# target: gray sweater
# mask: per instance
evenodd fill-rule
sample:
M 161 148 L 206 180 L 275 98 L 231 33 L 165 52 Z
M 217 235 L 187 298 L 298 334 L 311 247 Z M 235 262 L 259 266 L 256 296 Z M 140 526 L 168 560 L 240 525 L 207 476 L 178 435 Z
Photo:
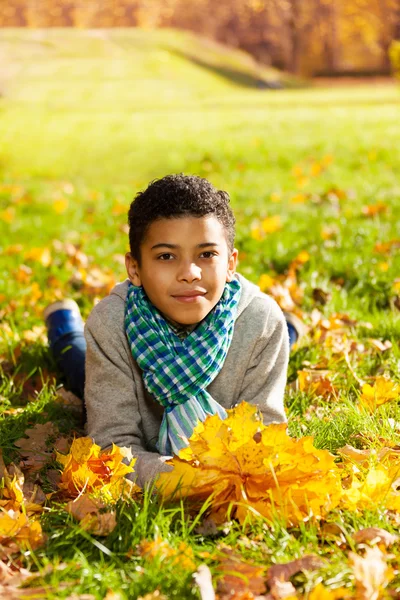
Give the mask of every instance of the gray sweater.
M 85 327 L 85 336 L 87 341 L 85 399 L 87 409 L 88 433 L 103 449 L 113 444 L 131 448 L 132 454 L 138 458 L 135 467 L 137 482 L 142 487 L 153 480 L 159 472 L 170 470 L 155 448 L 164 410 L 149 394 L 144 386 L 140 369 L 131 354 L 124 328 L 124 311 L 128 285 L 128 280 L 115 286 L 109 295 L 97 304 L 90 314 Z M 259 288 L 240 275 L 236 275 L 243 286 L 232 341 L 223 366 L 221 370 L 206 390 L 225 408 L 230 408 L 243 400 L 258 405 L 262 413 L 265 424 L 285 421 L 283 398 L 286 381 L 289 350 L 287 326 L 282 312 L 274 300 L 261 292 Z

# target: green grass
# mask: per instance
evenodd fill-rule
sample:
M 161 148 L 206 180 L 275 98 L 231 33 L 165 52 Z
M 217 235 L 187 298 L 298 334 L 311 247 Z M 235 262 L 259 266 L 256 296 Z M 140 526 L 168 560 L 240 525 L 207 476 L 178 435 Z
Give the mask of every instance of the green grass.
M 0 371 L 0 438 L 6 463 L 19 457 L 15 442 L 32 424 L 53 420 L 64 433 L 80 426 L 74 414 L 54 402 L 55 388 L 46 383 L 37 397 L 42 373 L 54 368 L 39 331 L 35 342 L 23 336 L 42 323 L 42 308 L 60 294 L 75 297 L 86 317 L 95 302 L 107 293 L 107 285 L 125 276 L 120 256 L 127 250 L 126 212 L 133 195 L 150 180 L 170 172 L 197 173 L 230 192 L 237 219 L 237 245 L 240 251 L 240 271 L 256 283 L 262 274 L 283 275 L 294 258 L 305 249 L 311 257 L 299 270 L 299 282 L 304 294 L 300 307 L 308 324 L 316 307 L 328 318 L 334 313 L 347 313 L 355 322 L 345 333 L 360 345 L 350 356 L 352 368 L 361 380 L 384 373 L 399 382 L 400 312 L 395 303 L 400 266 L 400 252 L 394 248 L 388 255 L 374 252 L 375 244 L 400 238 L 400 89 L 393 84 L 332 89 L 294 88 L 299 83 L 255 64 L 243 53 L 229 50 L 185 32 L 116 30 L 110 32 L 2 30 L 0 37 L 0 54 L 6 65 L 0 81 L 0 126 L 3 134 L 0 152 Z M 90 593 L 100 600 L 111 589 L 132 600 L 157 588 L 169 598 L 200 598 L 190 573 L 164 561 L 146 561 L 137 552 L 139 541 L 160 535 L 176 548 L 183 539 L 193 548 L 196 564 L 206 561 L 218 578 L 218 545 L 234 546 L 248 561 L 268 565 L 315 553 L 327 559 L 323 569 L 294 579 L 299 590 L 307 594 L 319 580 L 331 587 L 353 584 L 347 558 L 353 531 L 372 524 L 393 531 L 394 524 L 385 511 L 333 512 L 328 520 L 342 524 L 348 543 L 340 546 L 311 523 L 288 529 L 279 517 L 273 523 L 259 522 L 248 528 L 233 523 L 215 539 L 195 533 L 193 519 L 178 508 L 165 507 L 149 493 L 143 502 L 121 502 L 117 504 L 118 526 L 106 539 L 87 534 L 61 507 L 54 506 L 41 517 L 49 539 L 43 549 L 25 553 L 23 560 L 34 571 L 39 569 L 48 588 L 45 598 L 66 598 L 71 594 Z M 328 400 L 288 388 L 286 399 L 291 435 L 314 435 L 316 446 L 334 452 L 345 444 L 379 446 L 381 438 L 399 444 L 400 413 L 398 403 L 390 402 L 371 415 L 357 409 L 359 386 L 347 363 L 333 352 L 329 345 L 306 338 L 292 354 L 288 381 L 294 381 L 299 370 L 323 360 L 335 374 L 339 391 L 338 398 Z M 79 281 L 71 244 L 88 257 L 89 269 L 98 268 L 110 278 L 96 289 Z M 283 228 L 257 242 L 250 232 L 260 219 L 279 214 Z M 257 79 L 281 78 L 291 89 L 272 91 L 257 89 Z M 362 207 L 384 202 L 386 211 L 370 218 L 362 215 Z M 381 354 L 370 345 L 370 338 L 392 341 L 392 348 Z M 320 306 L 312 292 L 319 287 L 330 294 L 327 304 Z M 48 249 L 50 262 L 29 256 L 31 248 Z M 309 176 L 313 165 L 325 159 L 327 166 L 320 174 Z M 327 226 L 334 232 L 329 240 L 320 235 Z M 398 576 L 390 585 L 395 594 L 400 592 Z M 301 169 L 307 181 L 294 175 L 293 168 Z M 54 210 L 57 201 L 64 203 L 60 215 Z M 303 194 L 302 203 L 292 202 L 297 194 Z M 339 200 L 328 194 L 335 187 Z

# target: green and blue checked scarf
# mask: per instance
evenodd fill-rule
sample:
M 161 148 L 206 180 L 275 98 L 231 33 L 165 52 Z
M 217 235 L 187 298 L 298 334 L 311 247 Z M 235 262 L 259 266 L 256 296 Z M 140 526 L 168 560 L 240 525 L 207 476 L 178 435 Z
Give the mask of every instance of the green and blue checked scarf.
M 143 372 L 144 385 L 152 397 L 165 408 L 157 445 L 158 452 L 165 455 L 175 454 L 188 445 L 188 441 L 198 421 L 204 421 L 208 415 L 218 414 L 222 418 L 226 418 L 227 414 L 224 408 L 205 390 L 222 368 L 232 339 L 236 315 L 242 287 L 237 279 L 226 284 L 221 298 L 215 307 L 197 327 L 185 339 L 181 339 L 175 334 L 166 320 L 149 300 L 143 288 L 129 284 L 125 307 L 125 328 L 133 357 Z

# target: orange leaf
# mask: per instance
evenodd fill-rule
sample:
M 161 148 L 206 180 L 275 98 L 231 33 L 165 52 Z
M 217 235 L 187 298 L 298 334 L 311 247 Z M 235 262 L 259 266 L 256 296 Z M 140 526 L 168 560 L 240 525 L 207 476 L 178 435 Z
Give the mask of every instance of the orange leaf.
M 391 401 L 399 399 L 400 393 L 400 386 L 384 377 L 381 376 L 376 378 L 373 387 L 369 384 L 364 384 L 362 388 L 362 393 L 359 399 L 360 404 L 372 412 L 379 406 Z
M 362 207 L 362 214 L 367 217 L 372 217 L 386 212 L 388 208 L 388 205 L 382 202 L 379 202 L 373 205 L 366 205 Z
M 124 477 L 128 474 L 134 472 L 133 466 L 136 459 L 132 459 L 128 467 L 123 461 L 127 453 L 123 449 L 113 445 L 112 449 L 104 451 L 88 437 L 84 437 L 73 440 L 69 454 L 65 456 L 57 452 L 57 459 L 64 467 L 61 479 L 60 487 L 69 497 L 76 497 L 84 491 L 95 493 L 109 501 L 115 501 L 124 494 L 132 494 L 140 489 Z

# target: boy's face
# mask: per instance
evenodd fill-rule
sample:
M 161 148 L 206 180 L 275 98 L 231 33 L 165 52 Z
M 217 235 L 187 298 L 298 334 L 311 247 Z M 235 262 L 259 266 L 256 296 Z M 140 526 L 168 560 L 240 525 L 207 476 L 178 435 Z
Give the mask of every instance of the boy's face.
M 221 298 L 225 284 L 233 279 L 236 268 L 238 253 L 236 249 L 230 254 L 223 226 L 213 214 L 202 218 L 188 217 L 156 220 L 151 224 L 141 246 L 141 266 L 130 254 L 126 254 L 126 267 L 130 281 L 137 286 L 142 285 L 149 299 L 158 310 L 172 322 L 183 325 L 191 325 L 200 322 L 215 306 Z

